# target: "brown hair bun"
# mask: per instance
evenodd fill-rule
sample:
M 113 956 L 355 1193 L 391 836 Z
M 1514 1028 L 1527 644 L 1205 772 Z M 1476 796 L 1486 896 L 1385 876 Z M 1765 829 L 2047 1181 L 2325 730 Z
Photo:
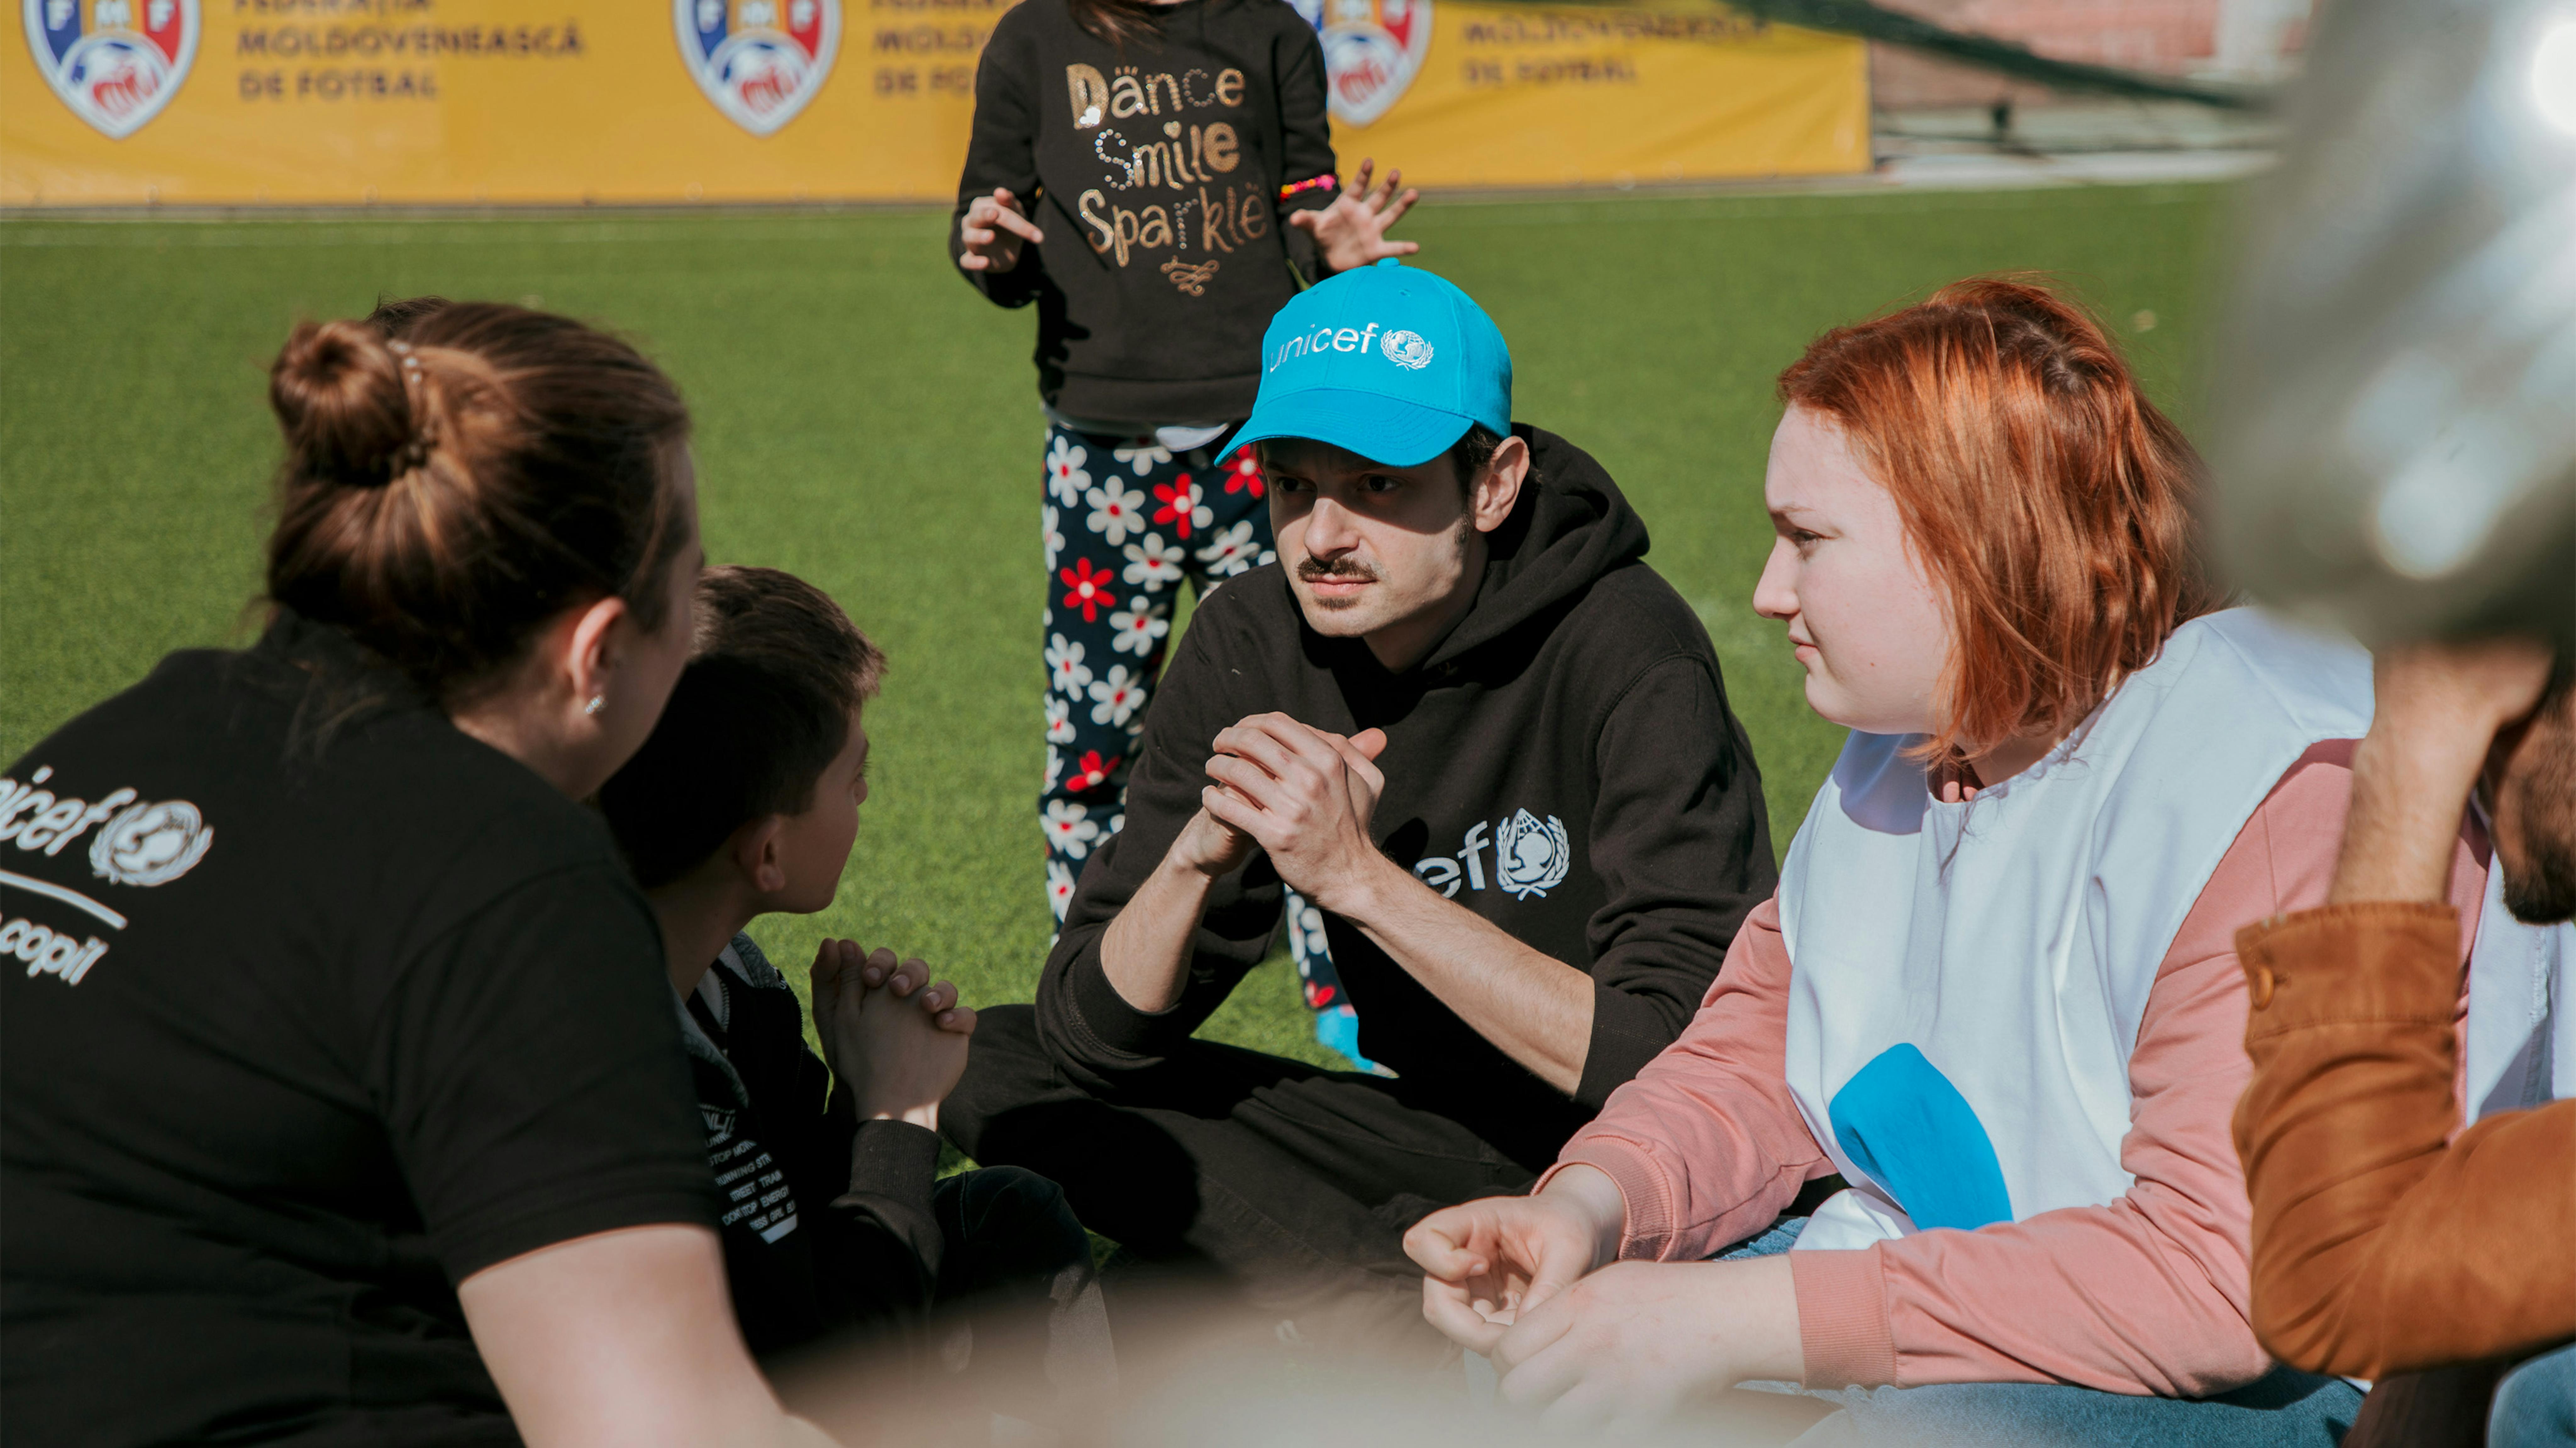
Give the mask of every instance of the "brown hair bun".
M 412 451 L 417 431 L 403 360 L 376 328 L 362 321 L 303 322 L 296 327 L 270 370 L 269 398 L 285 435 L 291 473 L 360 486 L 383 485 L 399 473 L 397 462 Z
M 695 535 L 679 456 L 689 417 L 670 380 L 626 342 L 569 318 L 503 304 L 418 298 L 382 303 L 370 318 L 298 325 L 271 369 L 271 400 L 287 443 L 267 569 L 268 598 L 310 620 L 340 628 L 450 707 L 491 683 L 562 610 L 612 595 L 625 599 L 640 627 L 659 629 L 668 613 L 667 568 Z

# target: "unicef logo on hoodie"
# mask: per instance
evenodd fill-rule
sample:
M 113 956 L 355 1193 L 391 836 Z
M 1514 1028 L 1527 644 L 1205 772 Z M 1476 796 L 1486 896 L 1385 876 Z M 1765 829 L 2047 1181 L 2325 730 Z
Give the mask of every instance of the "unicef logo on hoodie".
M 1495 841 L 1495 873 L 1498 886 L 1523 901 L 1535 894 L 1540 896 L 1566 879 L 1569 868 L 1569 843 L 1562 822 L 1552 814 L 1542 821 L 1524 808 L 1500 825 Z
M 1489 847 L 1493 850 L 1492 885 L 1524 902 L 1533 897 L 1541 898 L 1567 878 L 1572 858 L 1568 833 L 1560 818 L 1552 814 L 1540 818 L 1524 807 L 1500 822 L 1489 837 L 1487 824 L 1479 819 L 1468 826 L 1459 852 L 1417 861 L 1414 873 L 1446 898 L 1456 899 L 1462 886 L 1479 891 L 1489 888 L 1482 852 Z

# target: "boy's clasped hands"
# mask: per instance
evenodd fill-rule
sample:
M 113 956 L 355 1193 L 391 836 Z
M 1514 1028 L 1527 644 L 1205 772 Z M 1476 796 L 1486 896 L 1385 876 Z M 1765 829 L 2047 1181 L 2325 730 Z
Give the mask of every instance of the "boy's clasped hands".
M 958 990 L 950 981 L 930 982 L 930 968 L 918 958 L 900 959 L 890 949 L 867 950 L 850 940 L 826 940 L 818 950 L 811 974 L 813 1016 L 826 1063 L 851 1095 L 859 1118 L 897 1120 L 937 1130 L 939 1103 L 952 1091 L 965 1069 L 977 1012 L 960 1004 Z

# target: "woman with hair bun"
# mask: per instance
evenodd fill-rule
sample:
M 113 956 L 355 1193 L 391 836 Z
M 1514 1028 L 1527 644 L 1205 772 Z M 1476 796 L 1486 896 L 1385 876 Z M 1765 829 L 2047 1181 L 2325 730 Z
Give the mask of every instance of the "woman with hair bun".
M 2098 323 L 2045 288 L 1990 278 L 1818 339 L 1785 373 L 1764 493 L 1778 537 L 1752 602 L 1787 628 L 1813 709 L 1852 732 L 1789 852 L 1776 896 L 1750 916 L 1694 1023 L 1572 1140 L 1534 1192 L 1434 1213 L 1409 1236 L 1433 1322 L 1497 1361 L 1502 1395 L 1574 1422 L 1657 1415 L 1747 1380 L 1824 1399 L 1810 1442 L 2332 1444 L 2360 1403 L 2349 1383 L 2274 1368 L 2248 1323 L 2250 1206 L 2230 1138 L 2230 1113 L 2247 1080 L 2248 985 L 2232 937 L 2248 921 L 2323 903 L 2372 693 L 2368 656 L 2223 606 L 2198 571 L 2191 501 L 2201 468 L 2187 440 L 2145 398 Z M 2452 901 L 2474 914 L 2485 867 L 2464 838 L 2454 862 Z
M 600 823 L 580 805 L 646 739 L 685 660 L 698 547 L 686 409 L 668 379 L 625 343 L 566 319 L 504 305 L 417 300 L 294 330 L 270 375 L 286 451 L 266 569 L 271 623 L 247 651 L 187 650 L 36 745 L 1 782 L 0 918 L 27 972 L 6 971 L 1 1217 L 7 1435 L 25 1443 L 767 1444 L 820 1436 L 783 1415 L 735 1332 L 715 1228 L 718 1213 L 651 914 Z

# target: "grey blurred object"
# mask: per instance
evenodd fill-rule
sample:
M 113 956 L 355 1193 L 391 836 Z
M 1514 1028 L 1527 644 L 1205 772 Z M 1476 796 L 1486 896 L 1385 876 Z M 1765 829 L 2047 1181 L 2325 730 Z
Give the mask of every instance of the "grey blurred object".
M 2289 103 L 2289 137 L 2279 169 L 2256 182 L 2215 371 L 2212 528 L 2223 573 L 2259 599 L 2378 643 L 2512 628 L 2576 642 L 2576 0 L 2332 0 Z

